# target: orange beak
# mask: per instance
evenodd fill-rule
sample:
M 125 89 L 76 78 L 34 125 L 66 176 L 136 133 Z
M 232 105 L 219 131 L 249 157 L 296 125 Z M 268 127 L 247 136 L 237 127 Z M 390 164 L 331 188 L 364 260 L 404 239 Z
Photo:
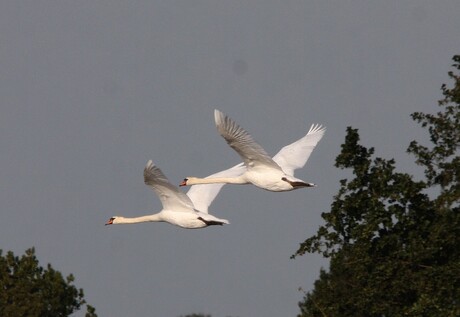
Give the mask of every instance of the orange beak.
M 187 186 L 187 179 L 184 179 L 179 185 L 180 187 Z
M 112 225 L 113 223 L 114 218 L 110 218 L 106 224 L 104 225 Z

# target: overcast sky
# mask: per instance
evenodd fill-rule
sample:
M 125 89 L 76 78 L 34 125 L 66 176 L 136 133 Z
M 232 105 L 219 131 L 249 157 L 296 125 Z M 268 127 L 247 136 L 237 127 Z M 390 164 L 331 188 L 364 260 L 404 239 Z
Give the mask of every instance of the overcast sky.
M 451 84 L 447 75 L 454 55 L 460 53 L 460 1 L 336 1 L 147 1 L 96 0 L 63 1 L 13 1 L 0 2 L 0 249 L 14 251 L 18 256 L 33 245 L 42 266 L 50 263 L 63 274 L 75 274 L 75 285 L 84 289 L 87 300 L 100 316 L 149 316 L 170 317 L 201 312 L 217 317 L 296 316 L 303 293 L 297 289 L 310 290 L 321 269 L 329 263 L 316 254 L 290 259 L 300 243 L 315 232 L 322 223 L 321 212 L 328 211 L 339 182 L 347 173 L 333 167 L 348 125 L 359 129 L 364 146 L 375 146 L 378 156 L 397 159 L 399 170 L 420 174 L 405 151 L 411 140 L 426 141 L 426 131 L 417 126 L 408 116 L 415 111 L 436 112 L 442 83 Z M 315 188 L 282 193 L 267 192 L 251 186 L 225 186 L 209 210 L 216 216 L 230 220 L 231 225 L 187 231 L 164 223 L 155 223 L 107 227 L 103 225 L 112 215 L 137 216 L 160 211 L 160 201 L 143 182 L 142 174 L 145 163 L 151 158 L 175 185 L 186 176 L 205 176 L 236 164 L 240 159 L 217 133 L 212 116 L 215 107 L 223 111 L 241 125 L 271 154 L 304 135 L 312 123 L 323 123 L 328 129 L 304 169 L 297 171 L 296 176 L 319 185 Z

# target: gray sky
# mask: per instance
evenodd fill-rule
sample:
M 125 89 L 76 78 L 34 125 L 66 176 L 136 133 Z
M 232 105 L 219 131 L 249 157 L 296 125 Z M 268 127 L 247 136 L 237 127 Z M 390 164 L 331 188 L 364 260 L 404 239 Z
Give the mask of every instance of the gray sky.
M 405 150 L 412 139 L 426 140 L 426 133 L 408 117 L 414 111 L 435 112 L 442 82 L 447 84 L 452 56 L 459 53 L 460 5 L 459 1 L 381 1 L 373 5 L 368 1 L 92 1 L 1 1 L 0 6 L 0 248 L 20 254 L 34 245 L 41 264 L 51 263 L 58 271 L 75 274 L 77 286 L 85 290 L 86 298 L 100 316 L 177 316 L 198 311 L 218 316 L 296 316 L 302 295 L 298 288 L 310 290 L 321 266 L 328 265 L 319 255 L 307 255 L 295 260 L 288 259 L 304 239 L 315 233 L 322 220 L 319 213 L 328 211 L 340 179 L 348 174 L 333 167 L 348 125 L 360 129 L 363 144 L 376 147 L 378 156 L 395 157 L 401 170 L 419 174 Z M 225 112 L 248 131 L 270 154 L 304 135 L 314 121 L 329 128 L 304 169 L 297 171 L 296 176 L 318 184 L 317 188 L 275 194 L 249 186 L 225 186 L 209 210 L 218 217 L 230 219 L 231 225 L 200 230 L 185 230 L 161 223 L 104 227 L 111 215 L 137 216 L 161 210 L 159 199 L 143 184 L 142 172 L 147 159 L 152 159 L 175 185 L 185 176 L 205 176 L 238 163 L 238 156 L 216 132 L 213 120 L 214 107 Z

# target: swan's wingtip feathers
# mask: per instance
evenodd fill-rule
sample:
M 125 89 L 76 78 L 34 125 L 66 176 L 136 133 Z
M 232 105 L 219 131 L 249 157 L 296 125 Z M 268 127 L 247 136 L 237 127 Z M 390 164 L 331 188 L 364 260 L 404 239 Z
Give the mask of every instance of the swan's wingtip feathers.
M 155 166 L 152 160 L 148 160 L 145 167 L 145 170 L 152 170 L 154 167 Z
M 143 172 L 144 179 L 144 183 L 147 185 L 151 184 L 154 178 L 154 172 L 155 166 L 152 160 L 149 160 L 146 165 L 144 169 L 144 174 Z
M 326 127 L 321 124 L 315 123 L 313 124 L 312 124 L 308 132 L 308 134 L 323 133 L 326 131 Z
M 222 123 L 226 116 L 224 113 L 217 109 L 216 110 L 215 108 L 214 113 L 215 124 L 218 126 Z

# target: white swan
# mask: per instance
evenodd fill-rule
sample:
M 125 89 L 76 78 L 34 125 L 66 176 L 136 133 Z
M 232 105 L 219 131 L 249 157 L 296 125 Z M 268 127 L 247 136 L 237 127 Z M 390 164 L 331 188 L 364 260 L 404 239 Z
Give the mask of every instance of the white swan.
M 216 196 L 222 186 L 218 185 L 220 184 L 200 186 L 204 188 L 196 188 L 193 186 L 189 191 L 187 195 L 170 183 L 166 177 L 159 168 L 155 166 L 150 159 L 146 165 L 144 171 L 144 180 L 145 184 L 152 188 L 161 200 L 163 208 L 159 213 L 131 218 L 116 216 L 110 218 L 105 225 L 120 224 L 128 224 L 144 222 L 166 222 L 184 228 L 192 229 L 201 228 L 213 225 L 218 225 L 229 224 L 229 220 L 216 218 L 208 213 L 208 207 Z
M 258 187 L 270 191 L 288 191 L 304 187 L 313 187 L 317 185 L 306 182 L 293 176 L 295 169 L 302 168 L 305 164 L 313 150 L 324 134 L 326 129 L 320 125 L 313 124 L 308 132 L 305 136 L 289 145 L 283 147 L 272 159 L 266 152 L 248 133 L 231 119 L 218 110 L 214 111 L 216 125 L 219 132 L 227 142 L 240 156 L 243 160 L 243 162 L 231 168 L 205 178 L 189 177 L 185 178 L 179 186 L 220 183 L 229 184 L 247 184 L 251 183 Z

